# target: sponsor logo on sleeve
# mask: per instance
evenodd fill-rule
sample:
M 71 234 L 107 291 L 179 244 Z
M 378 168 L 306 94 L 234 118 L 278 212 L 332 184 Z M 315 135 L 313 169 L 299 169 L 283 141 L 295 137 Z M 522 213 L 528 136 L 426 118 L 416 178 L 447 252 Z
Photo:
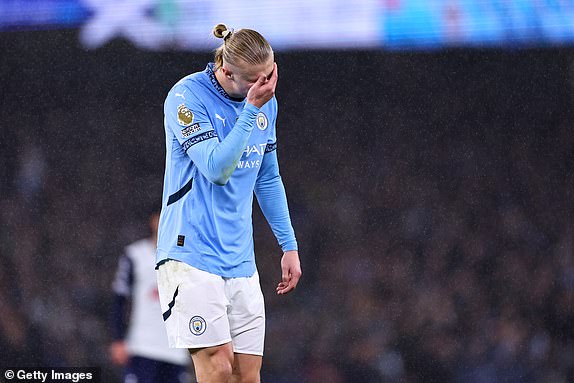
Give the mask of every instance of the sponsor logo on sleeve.
M 183 137 L 186 138 L 197 132 L 201 130 L 199 123 L 195 123 L 191 125 L 186 127 L 183 129 L 181 131 Z
M 178 123 L 183 126 L 188 126 L 192 124 L 193 122 L 194 116 L 190 109 L 184 104 L 180 104 L 178 107 Z

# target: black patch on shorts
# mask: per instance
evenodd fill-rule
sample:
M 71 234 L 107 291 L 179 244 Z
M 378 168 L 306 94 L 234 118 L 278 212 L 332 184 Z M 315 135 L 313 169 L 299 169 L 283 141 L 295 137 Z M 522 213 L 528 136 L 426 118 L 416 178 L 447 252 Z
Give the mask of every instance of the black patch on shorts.
M 184 245 L 185 240 L 185 236 L 183 235 L 178 235 L 177 244 L 177 246 L 183 247 Z
M 168 309 L 167 311 L 163 313 L 163 320 L 166 321 L 171 315 L 173 306 L 175 305 L 175 300 L 178 294 L 179 286 L 180 285 L 178 285 L 173 296 L 172 300 L 168 305 Z

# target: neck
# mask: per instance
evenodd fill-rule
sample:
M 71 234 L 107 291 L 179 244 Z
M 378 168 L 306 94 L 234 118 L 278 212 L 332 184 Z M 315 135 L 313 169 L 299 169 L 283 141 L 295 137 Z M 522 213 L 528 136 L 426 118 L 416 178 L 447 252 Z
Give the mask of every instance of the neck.
M 226 92 L 230 97 L 237 97 L 232 93 L 232 89 L 226 77 L 221 70 L 217 69 L 214 73 L 217 80 L 221 86 Z

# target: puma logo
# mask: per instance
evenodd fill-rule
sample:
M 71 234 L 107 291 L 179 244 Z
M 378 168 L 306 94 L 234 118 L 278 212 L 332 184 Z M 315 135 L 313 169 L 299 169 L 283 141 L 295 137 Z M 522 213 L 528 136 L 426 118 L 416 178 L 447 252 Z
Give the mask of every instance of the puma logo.
M 221 117 L 220 115 L 216 113 L 216 118 L 222 121 L 223 123 L 224 128 L 225 126 L 225 118 Z

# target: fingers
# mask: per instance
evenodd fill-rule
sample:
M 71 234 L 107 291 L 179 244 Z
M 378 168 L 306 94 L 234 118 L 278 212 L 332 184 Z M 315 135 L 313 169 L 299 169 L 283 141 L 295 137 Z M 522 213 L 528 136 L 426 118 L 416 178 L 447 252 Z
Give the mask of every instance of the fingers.
M 263 85 L 267 82 L 267 78 L 264 76 L 260 76 L 257 81 L 255 85 L 261 86 Z
M 285 252 L 281 260 L 282 280 L 278 285 L 275 292 L 279 295 L 287 294 L 288 293 L 296 288 L 302 273 L 297 250 L 290 250 Z
M 277 287 L 276 292 L 279 295 L 283 295 L 288 293 L 294 289 L 295 288 L 288 283 L 284 282 L 280 282 Z
M 283 272 L 282 278 L 283 280 L 278 285 L 275 292 L 279 295 L 283 295 L 288 293 L 296 288 L 301 276 L 301 270 L 296 270 L 290 271 L 290 269 L 287 273 Z
M 280 282 L 277 287 L 276 289 L 276 293 L 279 295 L 285 294 L 287 292 L 291 290 L 287 290 L 289 287 L 289 283 L 287 282 Z
M 267 77 L 263 76 L 258 78 L 258 85 L 267 87 L 271 89 L 274 92 L 277 82 L 278 77 L 277 70 L 277 65 L 278 64 L 274 63 L 274 68 L 269 77 Z M 262 77 L 264 80 L 261 84 L 259 81 L 260 81 Z
M 274 65 L 274 69 L 268 81 L 268 85 L 272 90 L 274 94 L 276 86 L 277 85 L 278 77 L 278 70 L 276 62 Z
M 270 78 L 269 81 L 272 82 L 272 83 L 274 87 L 277 83 L 278 79 L 278 68 L 277 63 L 274 63 L 274 68 Z
M 278 285 L 276 289 L 276 293 L 279 295 L 283 295 L 288 293 L 296 288 L 298 281 L 298 279 L 291 278 L 288 282 L 280 282 Z

